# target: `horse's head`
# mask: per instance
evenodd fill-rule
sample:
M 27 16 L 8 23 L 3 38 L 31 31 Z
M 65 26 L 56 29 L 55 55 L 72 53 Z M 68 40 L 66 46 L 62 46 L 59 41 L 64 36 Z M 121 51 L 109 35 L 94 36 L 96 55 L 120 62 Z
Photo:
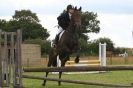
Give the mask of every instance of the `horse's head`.
M 74 27 L 74 30 L 78 30 L 76 31 L 80 30 L 81 26 L 81 6 L 78 10 L 77 7 L 75 7 L 74 10 L 73 15 L 72 13 L 70 25 Z

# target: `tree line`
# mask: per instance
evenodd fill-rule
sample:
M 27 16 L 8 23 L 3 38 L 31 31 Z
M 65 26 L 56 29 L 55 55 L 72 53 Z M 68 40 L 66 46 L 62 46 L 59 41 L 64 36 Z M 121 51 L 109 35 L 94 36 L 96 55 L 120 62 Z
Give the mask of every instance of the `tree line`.
M 44 27 L 43 27 L 36 13 L 35 13 L 30 10 L 16 10 L 15 13 L 9 21 L 7 21 L 4 19 L 0 19 L 0 29 L 7 32 L 13 32 L 21 28 L 22 32 L 23 43 L 28 43 L 37 44 L 41 45 L 41 51 L 42 55 L 47 55 L 51 47 L 51 40 L 48 40 L 48 38 L 50 35 L 48 31 L 49 30 Z M 86 34 L 91 33 L 99 33 L 100 31 L 100 25 L 99 27 L 100 21 L 96 18 L 98 17 L 97 13 L 91 12 L 85 11 L 87 12 L 81 12 L 81 16 L 82 24 L 83 33 L 80 36 L 79 42 L 80 40 L 81 53 L 85 55 L 98 55 L 98 43 L 101 42 L 101 43 L 106 42 L 107 44 L 107 49 L 118 53 L 121 50 L 116 49 L 116 52 L 115 50 L 113 42 L 108 38 L 100 38 L 96 40 L 90 41 L 89 40 L 89 36 Z

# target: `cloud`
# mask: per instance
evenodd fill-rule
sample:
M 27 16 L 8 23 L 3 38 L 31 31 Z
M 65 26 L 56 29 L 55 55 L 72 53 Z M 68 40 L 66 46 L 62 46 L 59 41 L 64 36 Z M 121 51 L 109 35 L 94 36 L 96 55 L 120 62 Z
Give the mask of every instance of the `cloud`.
M 44 0 L 0 0 L 0 9 L 1 13 L 0 16 L 5 15 L 9 15 L 14 14 L 15 9 L 16 10 L 25 9 L 29 9 L 39 14 L 56 14 L 64 10 L 68 4 L 71 4 L 75 6 L 81 6 L 83 7 L 83 11 L 91 11 L 99 13 L 117 13 L 121 14 L 122 13 L 132 14 L 133 12 L 133 4 L 132 6 L 133 1 L 131 0 L 46 0 L 48 1 Z
M 52 40 L 53 40 L 58 32 L 57 24 L 58 26 L 57 21 L 57 19 L 56 19 L 58 15 L 59 14 L 53 15 L 46 15 L 38 14 L 39 19 L 41 19 L 41 23 L 43 26 L 44 27 L 47 29 L 50 34 L 50 35 L 49 39 Z
M 12 15 L 14 15 L 15 10 L 28 9 L 30 9 L 32 12 L 37 13 L 38 16 L 41 21 L 41 24 L 46 28 L 47 28 L 50 33 L 51 34 L 50 39 L 54 39 L 55 36 L 58 30 L 55 26 L 57 25 L 57 16 L 65 9 L 68 4 L 71 4 L 75 6 L 82 6 L 82 10 L 85 11 L 92 11 L 96 13 L 97 11 L 98 15 L 98 19 L 99 19 L 101 23 L 100 24 L 101 30 L 99 34 L 87 34 L 92 38 L 90 39 L 95 39 L 101 37 L 108 37 L 112 39 L 116 46 L 118 46 L 133 47 L 132 45 L 133 43 L 133 38 L 132 40 L 131 32 L 133 29 L 132 22 L 133 24 L 133 4 L 132 6 L 133 0 L 0 0 L 0 19 L 5 19 L 9 20 L 10 19 Z
M 6 16 L 9 15 L 14 14 L 15 10 L 28 9 L 29 9 L 36 12 L 36 13 L 40 13 L 44 12 L 47 13 L 51 13 L 53 11 L 54 13 L 54 9 L 57 9 L 53 6 L 56 5 L 57 2 L 54 0 L 46 0 L 48 1 L 42 0 L 0 0 L 0 9 L 1 13 L 0 16 L 4 16 L 2 15 Z M 54 7 L 53 8 L 53 9 L 50 8 Z
M 0 16 L 0 19 L 4 19 L 4 20 L 8 21 L 13 17 L 11 16 Z
M 131 33 L 133 29 L 133 24 L 132 26 L 133 20 L 133 13 L 132 15 L 130 14 L 126 15 L 128 14 L 120 14 L 122 15 L 118 14 L 99 14 L 98 16 L 98 20 L 99 19 L 101 23 L 100 24 L 101 30 L 99 34 L 90 34 L 91 38 L 90 36 L 91 39 L 96 39 L 100 37 L 107 37 L 111 39 L 115 44 L 116 46 L 127 47 L 133 47 L 132 45 L 133 43 L 132 35 Z

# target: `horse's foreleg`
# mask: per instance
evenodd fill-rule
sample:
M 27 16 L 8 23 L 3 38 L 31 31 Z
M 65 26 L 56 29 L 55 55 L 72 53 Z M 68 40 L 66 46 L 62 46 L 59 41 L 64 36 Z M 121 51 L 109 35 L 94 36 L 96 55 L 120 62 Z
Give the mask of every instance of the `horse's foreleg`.
M 80 50 L 79 48 L 76 52 L 76 54 L 75 63 L 79 63 L 80 51 Z
M 59 79 L 61 79 L 62 72 L 59 72 Z M 58 85 L 60 86 L 61 85 L 61 81 L 58 81 Z
M 65 65 L 65 63 L 67 59 L 63 60 L 61 62 L 61 67 L 64 67 Z M 62 73 L 63 72 L 59 72 L 59 79 L 61 79 Z M 61 85 L 61 81 L 58 81 L 58 85 L 60 86 Z

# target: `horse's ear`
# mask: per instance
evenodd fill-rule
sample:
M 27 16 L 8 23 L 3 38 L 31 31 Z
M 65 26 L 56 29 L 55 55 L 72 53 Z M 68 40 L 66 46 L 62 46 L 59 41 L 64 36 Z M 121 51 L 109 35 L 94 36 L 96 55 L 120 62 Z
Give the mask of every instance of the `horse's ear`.
M 77 10 L 81 11 L 82 7 L 80 6 L 81 7 Z
M 75 10 L 77 10 L 77 6 L 75 6 Z

